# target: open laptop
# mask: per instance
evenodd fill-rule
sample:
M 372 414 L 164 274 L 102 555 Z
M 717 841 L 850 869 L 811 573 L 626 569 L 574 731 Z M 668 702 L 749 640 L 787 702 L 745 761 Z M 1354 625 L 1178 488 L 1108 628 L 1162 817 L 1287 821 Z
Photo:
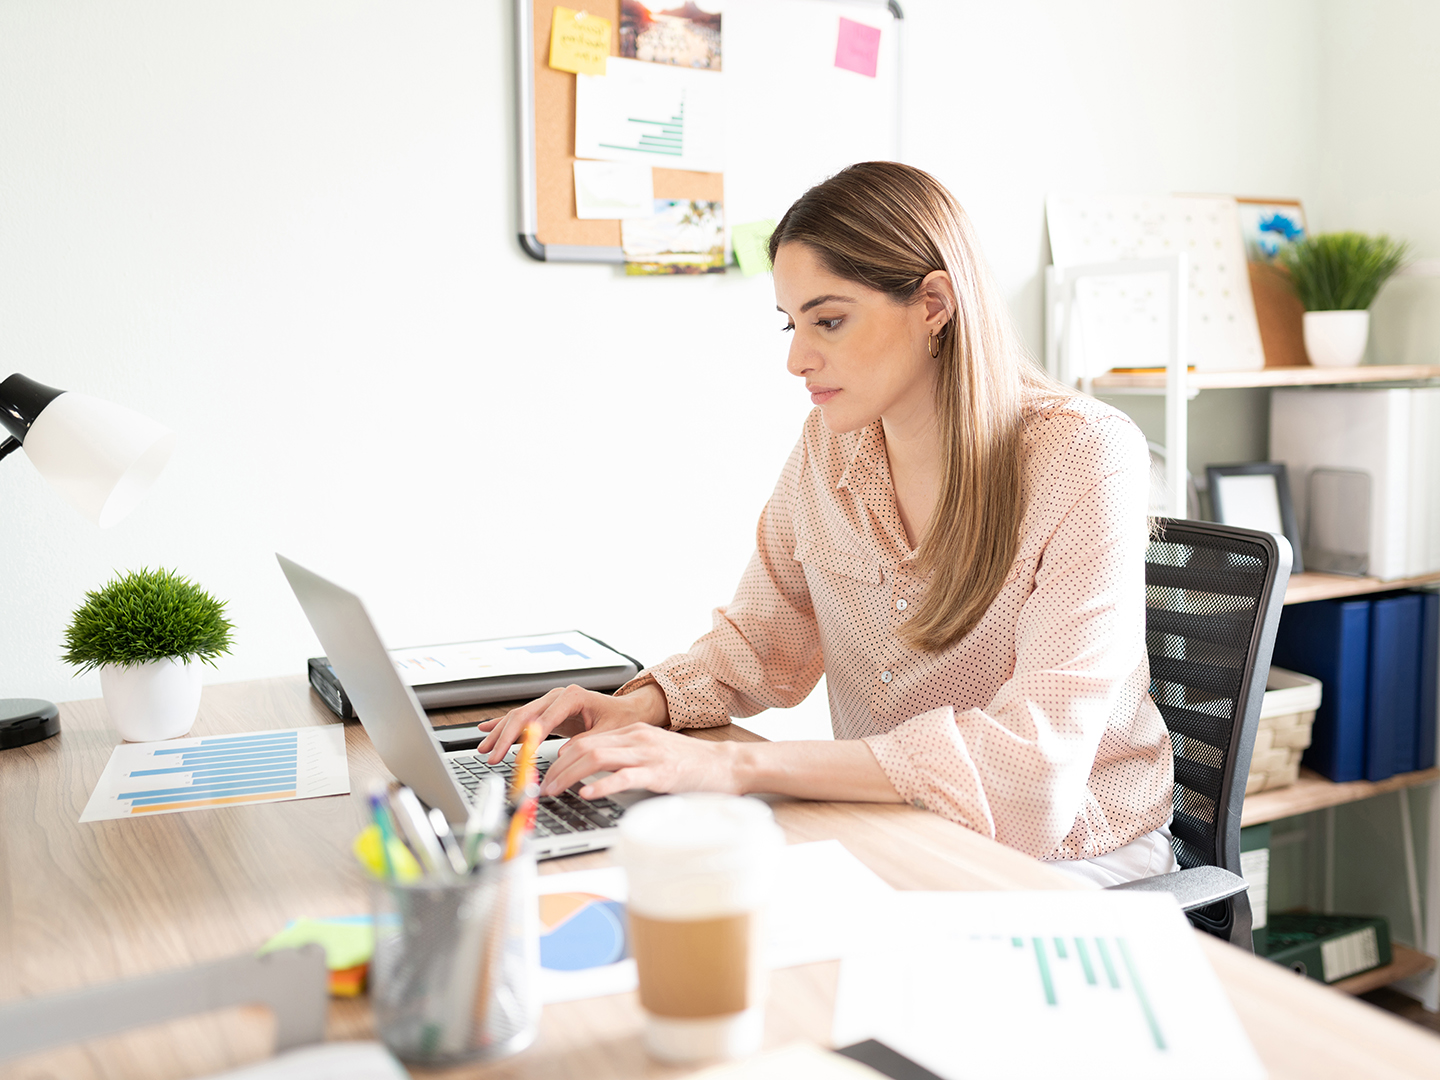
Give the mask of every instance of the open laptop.
M 277 553 L 278 561 L 382 761 L 398 780 L 410 787 L 427 806 L 439 808 L 452 823 L 464 823 L 474 794 L 485 776 L 497 775 L 508 781 L 513 770 L 514 748 L 502 763 L 492 766 L 476 751 L 443 752 L 416 696 L 400 677 L 359 597 Z M 649 794 L 640 791 L 589 801 L 579 798 L 577 784 L 560 796 L 540 798 L 533 844 L 538 859 L 545 859 L 608 847 L 615 841 L 618 820 L 625 807 Z M 538 764 L 542 777 L 564 741 L 552 739 L 542 743 Z

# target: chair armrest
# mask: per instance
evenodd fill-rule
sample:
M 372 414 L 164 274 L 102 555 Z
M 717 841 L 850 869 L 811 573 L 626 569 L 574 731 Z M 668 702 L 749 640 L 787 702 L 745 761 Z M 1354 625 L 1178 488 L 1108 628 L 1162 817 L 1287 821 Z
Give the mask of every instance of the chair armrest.
M 1111 886 L 1111 890 L 1128 890 L 1172 893 L 1184 911 L 1189 911 L 1221 901 L 1246 891 L 1247 883 L 1243 877 L 1214 866 L 1201 866 Z

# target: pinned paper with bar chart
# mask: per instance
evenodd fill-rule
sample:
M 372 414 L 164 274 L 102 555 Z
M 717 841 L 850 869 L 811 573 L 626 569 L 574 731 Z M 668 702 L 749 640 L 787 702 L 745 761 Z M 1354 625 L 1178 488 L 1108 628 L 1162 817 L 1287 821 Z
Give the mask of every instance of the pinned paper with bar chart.
M 1173 897 L 1164 894 L 1059 891 L 1042 893 L 897 893 L 881 928 L 843 961 L 832 1036 L 839 1046 L 875 1037 L 942 1077 L 1072 1077 L 1261 1078 L 1265 1073 Z
M 292 800 L 348 793 L 350 789 L 343 728 L 337 725 L 179 739 L 162 742 L 121 744 L 115 748 L 81 816 L 80 822 L 135 818 L 194 810 Z
M 661 168 L 720 173 L 724 168 L 724 141 L 723 74 L 611 57 L 604 76 L 577 75 L 575 156 L 584 159 L 642 162 Z

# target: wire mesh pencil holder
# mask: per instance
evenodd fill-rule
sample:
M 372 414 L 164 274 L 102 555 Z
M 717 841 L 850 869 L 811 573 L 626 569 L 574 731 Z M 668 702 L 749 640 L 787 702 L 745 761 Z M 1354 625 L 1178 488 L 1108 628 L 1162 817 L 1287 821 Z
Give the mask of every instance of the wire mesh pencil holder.
M 497 1059 L 521 1051 L 534 1040 L 540 1019 L 536 867 L 533 855 L 528 852 L 508 861 L 484 864 L 460 882 L 377 883 L 374 890 L 376 945 L 371 971 L 371 994 L 377 1032 L 389 1049 L 405 1062 L 436 1065 Z

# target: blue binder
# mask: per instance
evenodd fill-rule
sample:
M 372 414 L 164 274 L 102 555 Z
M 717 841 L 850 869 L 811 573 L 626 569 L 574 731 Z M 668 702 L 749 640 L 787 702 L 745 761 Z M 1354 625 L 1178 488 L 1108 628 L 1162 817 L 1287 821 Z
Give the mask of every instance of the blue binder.
M 1420 686 L 1418 696 L 1418 714 L 1415 769 L 1434 768 L 1436 761 L 1437 726 L 1440 722 L 1440 697 L 1437 693 L 1437 679 L 1440 675 L 1440 593 L 1423 592 L 1418 594 L 1422 604 L 1419 661 Z
M 1372 599 L 1371 606 L 1369 703 L 1367 718 L 1365 778 L 1371 781 L 1383 780 L 1399 772 L 1414 771 L 1416 754 L 1421 623 L 1421 598 L 1415 592 Z
M 1364 778 L 1369 662 L 1370 600 L 1326 601 L 1287 606 L 1280 619 L 1272 663 L 1319 679 L 1323 685 L 1321 703 L 1312 732 L 1312 744 L 1304 753 L 1302 763 L 1336 782 Z

